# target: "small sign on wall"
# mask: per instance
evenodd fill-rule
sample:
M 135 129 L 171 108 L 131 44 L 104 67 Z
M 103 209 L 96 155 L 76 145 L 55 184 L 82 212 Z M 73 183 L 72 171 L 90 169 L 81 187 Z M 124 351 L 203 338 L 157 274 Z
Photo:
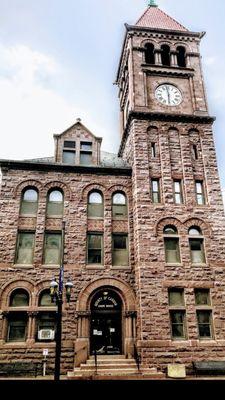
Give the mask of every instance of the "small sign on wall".
M 93 331 L 93 335 L 98 336 L 102 336 L 102 331 L 94 330 Z

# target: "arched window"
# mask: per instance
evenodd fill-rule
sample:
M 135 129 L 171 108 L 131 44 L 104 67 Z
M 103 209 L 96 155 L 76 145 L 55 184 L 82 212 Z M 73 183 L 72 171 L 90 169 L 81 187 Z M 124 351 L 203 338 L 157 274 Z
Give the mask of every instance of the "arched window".
M 7 318 L 8 323 L 7 332 L 7 336 L 6 340 L 9 342 L 25 342 L 27 337 L 28 325 L 28 317 L 27 312 L 20 310 L 24 307 L 29 307 L 29 296 L 28 292 L 24 289 L 15 289 L 12 293 L 10 297 L 9 304 L 9 314 Z M 13 310 L 11 313 L 10 307 L 18 307 L 17 311 Z
M 20 212 L 21 215 L 36 215 L 38 206 L 38 193 L 36 189 L 32 188 L 27 188 L 23 190 L 21 199 Z
M 17 289 L 13 291 L 10 297 L 10 307 L 28 307 L 29 305 L 29 295 L 27 291 L 23 289 Z
M 126 196 L 124 193 L 120 192 L 117 192 L 113 194 L 112 199 L 112 204 L 113 218 L 116 219 L 120 219 L 124 217 L 127 217 L 127 201 Z
M 62 216 L 63 214 L 63 204 L 64 200 L 63 199 L 63 195 L 62 191 L 57 189 L 52 189 L 54 190 L 49 191 L 47 201 L 47 216 Z
M 49 289 L 45 289 L 40 293 L 39 297 L 39 301 L 38 303 L 39 309 L 38 316 L 36 322 L 36 340 L 41 341 L 53 341 L 55 337 L 56 323 L 56 314 L 53 308 L 53 311 L 46 311 L 45 308 L 48 307 L 55 307 L 55 305 L 51 300 L 50 291 Z
M 186 66 L 186 51 L 185 47 L 181 46 L 178 46 L 177 49 L 177 63 L 179 67 L 185 68 Z
M 190 247 L 191 257 L 192 264 L 205 264 L 206 260 L 205 258 L 204 245 L 204 240 L 201 229 L 199 227 L 193 226 L 189 229 L 189 243 Z
M 161 51 L 162 65 L 166 66 L 170 66 L 171 65 L 170 48 L 168 45 L 162 45 L 161 47 L 162 53 Z
M 165 251 L 166 263 L 172 264 L 176 264 L 181 262 L 180 256 L 179 241 L 178 232 L 176 227 L 172 225 L 169 225 L 164 228 L 163 234 L 164 232 L 164 237 Z
M 149 43 L 145 45 L 145 62 L 148 64 L 155 64 L 155 49 L 153 44 L 151 43 Z
M 88 196 L 88 217 L 91 218 L 102 218 L 103 216 L 103 197 L 101 192 L 97 191 L 92 191 Z
M 52 306 L 54 306 L 54 303 L 52 303 L 50 294 L 50 290 L 48 289 L 46 289 L 42 291 L 39 297 L 39 306 L 47 307 Z

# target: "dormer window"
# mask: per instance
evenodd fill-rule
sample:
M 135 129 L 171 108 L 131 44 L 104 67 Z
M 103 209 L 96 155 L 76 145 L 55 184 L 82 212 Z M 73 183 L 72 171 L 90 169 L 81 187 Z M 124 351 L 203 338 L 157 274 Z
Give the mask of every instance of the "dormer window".
M 92 142 L 81 142 L 80 145 L 80 164 L 83 165 L 91 165 L 92 163 Z
M 64 141 L 63 153 L 62 162 L 68 164 L 75 164 L 76 146 L 76 142 L 74 141 Z

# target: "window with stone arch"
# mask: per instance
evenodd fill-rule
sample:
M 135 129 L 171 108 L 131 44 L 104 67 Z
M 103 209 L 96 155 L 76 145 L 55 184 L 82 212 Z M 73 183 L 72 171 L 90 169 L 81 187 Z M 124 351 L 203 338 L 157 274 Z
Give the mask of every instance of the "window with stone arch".
M 116 191 L 118 192 L 113 193 L 112 198 L 112 211 L 113 219 L 121 219 L 126 218 L 128 214 L 127 205 L 127 198 L 124 192 L 120 191 Z
M 145 62 L 148 64 L 155 64 L 155 48 L 153 44 L 151 43 L 147 43 L 145 46 Z
M 178 46 L 177 49 L 177 65 L 182 68 L 186 68 L 186 48 L 183 46 Z
M 37 214 L 38 204 L 38 191 L 36 188 L 30 187 L 25 187 L 27 188 L 23 189 L 21 196 L 20 211 L 20 215 L 32 215 L 32 216 Z
M 161 53 L 162 65 L 167 66 L 171 66 L 171 59 L 170 46 L 165 44 L 161 46 Z
M 166 263 L 171 264 L 176 264 L 181 262 L 180 251 L 179 240 L 178 231 L 175 225 L 168 225 L 164 227 L 163 233 L 164 237 L 165 255 Z
M 29 294 L 26 289 L 18 288 L 13 291 L 10 296 L 9 300 L 9 304 L 7 320 L 7 333 L 6 342 L 25 342 L 27 337 L 28 327 L 28 316 L 27 311 L 29 308 Z
M 63 216 L 64 200 L 64 195 L 62 190 L 57 188 L 52 188 L 54 189 L 50 189 L 47 196 L 47 217 L 61 217 Z
M 38 314 L 36 320 L 36 327 L 35 340 L 38 341 L 45 342 L 54 341 L 55 337 L 56 325 L 56 309 L 55 304 L 52 300 L 50 294 L 50 289 L 43 289 L 39 295 L 38 302 Z
M 193 226 L 189 228 L 189 243 L 191 256 L 191 260 L 192 264 L 205 264 L 206 262 L 204 246 L 204 236 L 203 236 L 201 228 L 197 226 Z
M 88 218 L 103 218 L 104 208 L 104 204 L 102 192 L 98 190 L 92 190 L 88 195 Z

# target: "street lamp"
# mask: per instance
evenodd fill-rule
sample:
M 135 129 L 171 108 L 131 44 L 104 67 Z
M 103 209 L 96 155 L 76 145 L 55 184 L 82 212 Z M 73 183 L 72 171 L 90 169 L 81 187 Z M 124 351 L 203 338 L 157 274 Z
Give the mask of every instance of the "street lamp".
M 55 302 L 57 306 L 57 322 L 55 339 L 56 343 L 55 359 L 55 363 L 54 380 L 59 382 L 60 378 L 60 370 L 61 348 L 62 324 L 62 312 L 63 298 L 64 276 L 64 250 L 65 228 L 65 222 L 63 222 L 62 233 L 62 244 L 61 259 L 61 263 L 59 277 L 59 282 L 56 281 L 55 276 L 52 280 L 50 284 L 50 294 L 52 302 Z M 73 283 L 69 280 L 65 283 L 66 293 L 66 298 L 68 303 L 70 302 L 71 292 L 73 287 Z

